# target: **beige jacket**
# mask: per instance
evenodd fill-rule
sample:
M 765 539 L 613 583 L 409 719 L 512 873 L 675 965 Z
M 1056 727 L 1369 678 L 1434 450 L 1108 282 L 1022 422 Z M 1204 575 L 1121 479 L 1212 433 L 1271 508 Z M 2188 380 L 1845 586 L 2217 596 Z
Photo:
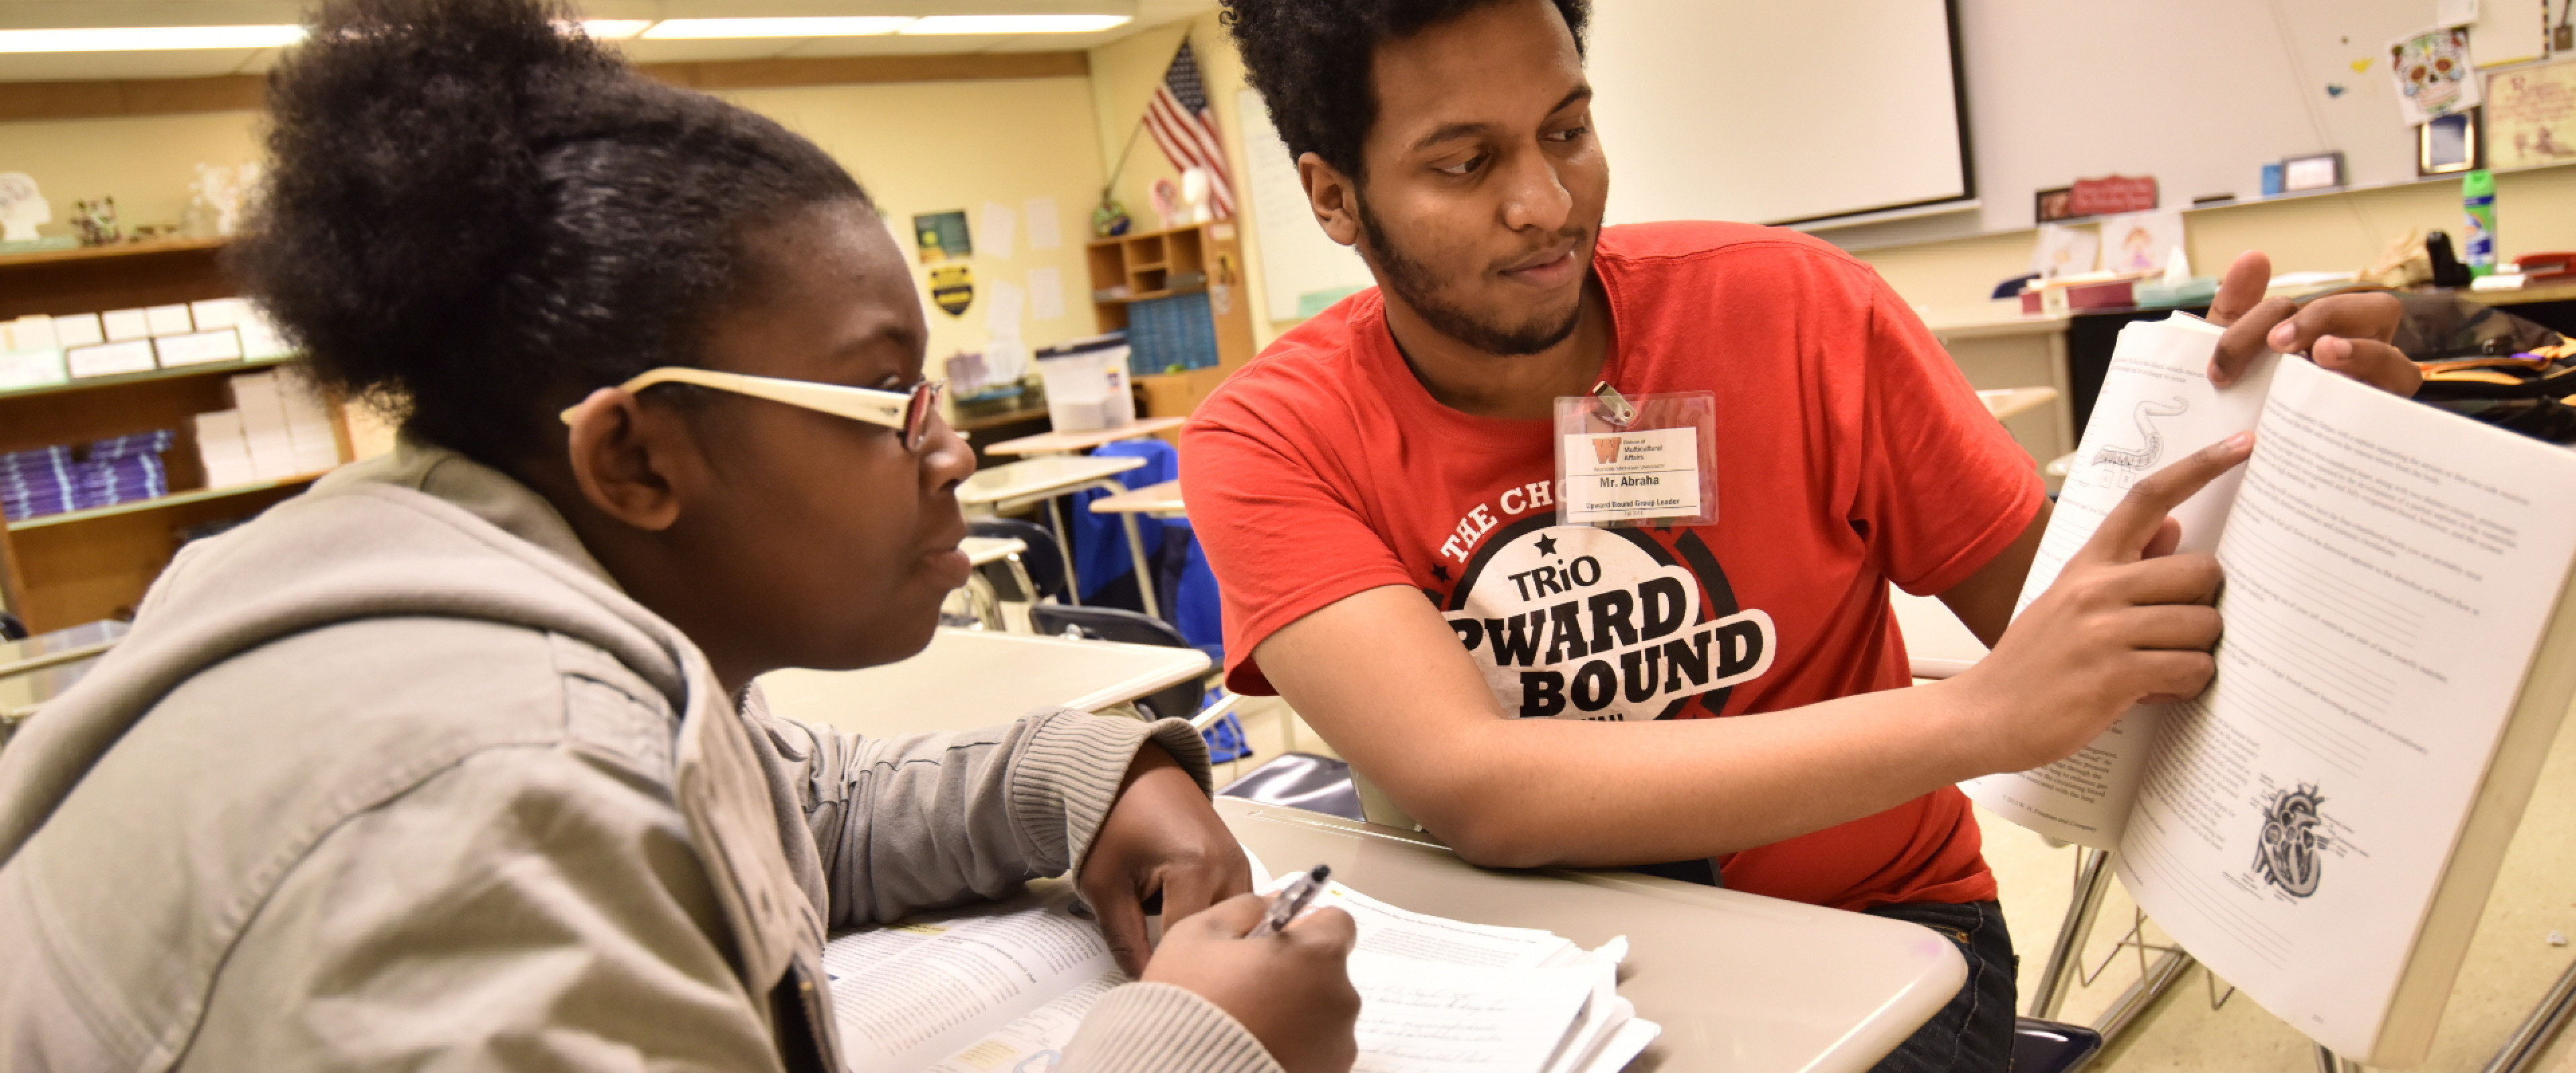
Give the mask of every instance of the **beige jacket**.
M 827 927 L 896 919 L 918 908 L 998 895 L 1080 863 L 1136 748 L 1150 738 L 1207 780 L 1204 746 L 1187 727 L 1046 711 L 990 731 L 875 742 L 728 704 L 698 648 L 615 587 L 548 504 L 520 484 L 452 453 L 411 447 L 341 472 L 233 534 L 191 546 L 154 587 L 132 634 L 77 688 L 31 720 L 0 758 L 0 1070 L 89 1071 L 447 1068 L 750 1070 L 839 1067 L 821 951 Z M 1105 998 L 1068 1054 L 1065 1070 L 1276 1070 L 1258 1042 L 1220 1010 L 1180 988 L 1137 983 Z

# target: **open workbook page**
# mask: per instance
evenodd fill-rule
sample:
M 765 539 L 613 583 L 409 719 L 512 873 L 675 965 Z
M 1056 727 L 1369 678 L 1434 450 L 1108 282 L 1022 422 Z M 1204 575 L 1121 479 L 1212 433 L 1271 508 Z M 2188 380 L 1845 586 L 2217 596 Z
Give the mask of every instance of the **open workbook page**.
M 1621 939 L 1589 952 L 1548 931 L 1473 924 L 1402 910 L 1333 882 L 1315 901 L 1351 912 L 1359 928 L 1349 972 L 1364 1004 L 1358 1026 L 1360 1073 L 1615 1073 L 1655 1038 L 1659 1030 L 1616 994 L 1616 971 L 1627 947 Z M 859 931 L 834 939 L 825 950 L 844 1053 L 854 1073 L 1045 1073 L 1056 1065 L 1084 1017 L 1105 993 L 1130 979 L 1117 969 L 1095 924 L 1073 914 L 1071 888 L 1059 885 L 1010 902 L 920 915 L 903 924 Z
M 2177 313 L 2165 320 L 2133 323 L 2124 328 L 2093 411 L 2016 607 L 2016 614 L 2042 595 L 2138 480 L 2199 449 L 2254 427 L 2280 358 L 2266 353 L 2227 388 L 2214 387 L 2206 374 L 2222 330 L 2189 314 Z M 1972 780 L 1961 787 L 1979 804 L 2031 830 L 2098 849 L 2115 848 L 2161 715 L 2155 706 L 2135 707 L 2074 756 L 2042 768 Z M 2217 548 L 2244 471 L 2223 475 L 2171 513 L 2182 526 L 2182 551 L 2209 553 Z
M 2217 678 L 2199 698 L 2168 710 L 2119 847 L 2118 875 L 2140 904 L 2219 976 L 2338 1054 L 2372 1062 L 2381 1026 L 2520 692 L 2576 552 L 2576 454 L 2393 397 L 2293 360 L 2277 371 L 2219 554 L 2227 576 Z

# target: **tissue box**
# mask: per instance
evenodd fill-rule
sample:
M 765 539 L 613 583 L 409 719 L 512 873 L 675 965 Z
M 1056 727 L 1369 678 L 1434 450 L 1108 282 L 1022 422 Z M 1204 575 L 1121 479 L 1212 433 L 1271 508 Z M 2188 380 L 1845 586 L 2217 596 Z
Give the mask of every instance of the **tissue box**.
M 2141 308 L 2168 308 L 2205 305 L 2213 300 L 2221 282 L 2217 277 L 2194 277 L 2175 284 L 2168 284 L 2161 281 L 2140 281 L 2135 288 L 2134 304 Z

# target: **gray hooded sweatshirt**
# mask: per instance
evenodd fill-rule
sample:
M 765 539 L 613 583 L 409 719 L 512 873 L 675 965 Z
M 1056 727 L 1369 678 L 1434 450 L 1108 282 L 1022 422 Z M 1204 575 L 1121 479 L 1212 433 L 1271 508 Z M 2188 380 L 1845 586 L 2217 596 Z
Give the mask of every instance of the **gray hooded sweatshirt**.
M 756 693 L 737 709 L 686 636 L 620 592 L 544 499 L 504 475 L 451 453 L 407 444 L 393 455 L 347 468 L 232 534 L 191 545 L 154 586 L 131 633 L 83 683 L 36 715 L 0 754 L 0 1070 L 95 1071 L 350 1069 L 749 1070 L 841 1068 L 821 947 L 827 930 L 1010 891 L 1078 866 L 1140 744 L 1154 740 L 1207 783 L 1205 746 L 1189 728 L 1050 710 L 989 731 L 873 741 L 767 714 Z M 1259 1042 L 1222 1011 L 1182 988 L 1137 983 L 1112 991 L 1087 1019 L 1064 1070 L 1276 1071 Z

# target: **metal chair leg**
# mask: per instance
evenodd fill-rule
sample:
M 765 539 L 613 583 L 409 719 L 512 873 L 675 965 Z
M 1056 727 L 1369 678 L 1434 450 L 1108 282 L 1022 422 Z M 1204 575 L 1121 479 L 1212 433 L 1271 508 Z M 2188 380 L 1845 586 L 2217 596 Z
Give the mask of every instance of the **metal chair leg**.
M 2549 993 L 2520 1026 L 2491 1062 L 2485 1067 L 2483 1073 L 2524 1073 L 2535 1065 L 2558 1033 L 2576 1013 L 2576 964 L 2571 964 Z
M 2066 915 L 2052 945 L 2038 988 L 2031 1001 L 2030 1016 L 2046 1020 L 2055 1020 L 2079 968 L 2081 951 L 2096 920 L 2111 881 L 2110 853 L 2078 846 L 2077 878 Z

